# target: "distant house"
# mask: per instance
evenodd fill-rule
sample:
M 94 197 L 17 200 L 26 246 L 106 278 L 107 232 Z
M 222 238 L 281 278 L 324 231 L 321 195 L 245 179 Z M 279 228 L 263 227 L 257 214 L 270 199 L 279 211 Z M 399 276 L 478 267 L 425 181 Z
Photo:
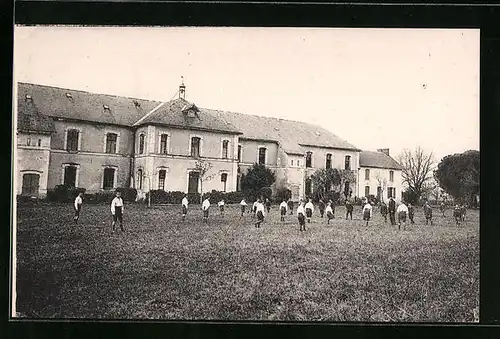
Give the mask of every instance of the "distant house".
M 392 196 L 397 202 L 401 201 L 402 193 L 402 168 L 397 161 L 392 158 L 389 153 L 389 149 L 380 149 L 376 152 L 372 151 L 364 151 L 360 152 L 360 163 L 358 175 L 359 189 L 358 196 L 361 197 L 372 195 L 376 196 L 378 200 L 382 200 L 386 201 Z
M 254 163 L 264 164 L 276 173 L 276 182 L 272 188 L 286 187 L 292 190 L 292 198 L 296 200 L 312 193 L 313 188 L 310 176 L 315 170 L 327 167 L 352 170 L 355 174 L 361 167 L 361 150 L 319 126 L 295 121 L 201 108 L 185 99 L 185 86 L 181 84 L 178 98 L 168 102 L 146 100 L 107 95 L 19 82 L 17 94 L 17 194 L 44 196 L 49 189 L 61 184 L 84 187 L 89 193 L 121 187 L 135 187 L 140 193 L 155 189 L 169 191 L 200 192 L 199 175 L 195 168 L 196 161 L 201 158 L 211 162 L 213 179 L 204 183 L 204 190 L 232 191 L 241 190 L 241 176 Z M 362 192 L 365 181 L 348 183 L 352 192 Z M 389 187 L 399 187 L 400 174 L 396 174 Z M 390 163 L 390 167 L 380 169 L 399 171 Z M 377 168 L 366 163 L 366 168 Z M 396 192 L 400 197 L 400 188 Z

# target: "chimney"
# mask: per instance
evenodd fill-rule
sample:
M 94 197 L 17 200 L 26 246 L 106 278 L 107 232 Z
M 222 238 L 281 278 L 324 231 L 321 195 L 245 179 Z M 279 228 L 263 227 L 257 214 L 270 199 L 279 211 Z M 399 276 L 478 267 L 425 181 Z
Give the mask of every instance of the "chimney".
M 382 149 L 377 149 L 377 152 L 380 152 L 386 154 L 388 156 L 390 156 L 389 152 L 389 148 L 384 148 Z
M 183 76 L 181 76 L 181 85 L 179 87 L 179 98 L 185 99 L 185 90 L 186 86 L 184 85 Z

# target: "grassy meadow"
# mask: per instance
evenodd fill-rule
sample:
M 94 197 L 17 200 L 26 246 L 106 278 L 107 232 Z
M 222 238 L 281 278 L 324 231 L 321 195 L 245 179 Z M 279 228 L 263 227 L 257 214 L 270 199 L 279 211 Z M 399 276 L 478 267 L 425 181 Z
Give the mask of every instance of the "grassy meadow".
M 434 210 L 434 226 L 426 226 L 422 210 L 417 210 L 414 224 L 401 231 L 383 220 L 379 213 L 374 211 L 374 219 L 367 228 L 362 220 L 360 206 L 355 207 L 354 220 L 344 220 L 344 207 L 336 207 L 336 219 L 328 225 L 316 210 L 306 232 L 300 232 L 295 215 L 288 216 L 285 223 L 280 222 L 277 206 L 273 207 L 260 229 L 254 228 L 251 214 L 240 217 L 239 206 L 226 206 L 226 215 L 220 216 L 217 208 L 211 207 L 209 224 L 202 223 L 200 206 L 191 206 L 186 220 L 182 223 L 179 206 L 155 206 L 149 209 L 144 205 L 129 204 L 125 206 L 125 232 L 111 233 L 111 219 L 109 205 L 84 205 L 79 224 L 74 225 L 72 204 L 52 204 L 40 203 L 34 206 L 17 205 L 17 296 L 16 309 L 19 316 L 34 318 L 167 319 L 257 321 L 471 322 L 476 321 L 479 298 L 479 211 L 468 211 L 466 222 L 456 228 L 449 209 L 445 218 Z

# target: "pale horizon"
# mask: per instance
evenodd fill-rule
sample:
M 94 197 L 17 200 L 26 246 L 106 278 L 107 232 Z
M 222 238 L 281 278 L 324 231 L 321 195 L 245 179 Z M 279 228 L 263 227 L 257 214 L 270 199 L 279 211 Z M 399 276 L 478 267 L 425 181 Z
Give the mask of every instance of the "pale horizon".
M 404 148 L 413 149 L 418 146 L 435 154 L 437 163 L 444 156 L 472 149 L 479 150 L 479 30 L 465 29 L 364 29 L 274 28 L 192 28 L 76 27 L 51 26 L 24 27 L 16 26 L 14 32 L 14 81 L 25 82 L 91 92 L 153 100 L 169 101 L 177 91 L 182 75 L 186 86 L 186 99 L 201 107 L 308 122 L 322 126 L 360 149 L 375 151 L 379 148 L 389 148 L 394 159 Z

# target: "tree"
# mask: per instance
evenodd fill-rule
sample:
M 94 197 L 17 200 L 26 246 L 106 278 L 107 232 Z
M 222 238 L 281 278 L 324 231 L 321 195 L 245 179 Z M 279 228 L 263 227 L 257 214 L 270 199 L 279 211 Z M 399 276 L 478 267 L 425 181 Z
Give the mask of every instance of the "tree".
M 341 176 L 338 169 L 332 168 L 326 169 L 319 169 L 315 171 L 311 178 L 313 185 L 313 193 L 317 200 L 325 200 L 327 194 L 331 191 L 334 186 L 340 186 L 341 182 Z
M 398 157 L 398 161 L 402 168 L 402 182 L 407 185 L 409 191 L 411 191 L 411 195 L 417 202 L 422 195 L 432 188 L 428 183 L 432 179 L 432 175 L 435 164 L 433 152 L 427 153 L 419 147 L 414 150 L 405 149 Z
M 379 172 L 378 171 L 375 177 L 375 178 L 378 184 L 378 187 L 381 187 L 380 198 L 383 203 L 384 199 L 384 195 L 387 188 L 387 178 L 384 176 Z
M 255 163 L 252 167 L 248 169 L 246 175 L 242 176 L 241 183 L 241 187 L 244 192 L 246 196 L 253 200 L 259 195 L 260 191 L 263 187 L 270 187 L 275 181 L 275 173 L 268 168 L 264 165 Z
M 340 184 L 340 190 L 344 189 L 343 193 L 346 199 L 351 196 L 352 192 L 352 190 L 350 187 L 351 184 L 356 182 L 356 177 L 354 173 L 354 171 L 350 170 L 342 169 L 344 170 L 339 170 L 339 174 L 341 179 Z M 349 183 L 349 188 L 347 191 L 345 188 L 345 183 Z
M 480 151 L 470 150 L 463 153 L 445 156 L 438 165 L 436 171 L 434 172 L 434 176 L 440 187 L 447 193 L 457 200 L 469 203 L 476 203 L 476 195 L 478 195 L 480 191 Z
M 208 173 L 211 169 L 213 167 L 212 163 L 202 159 L 198 159 L 195 164 L 195 170 L 199 173 L 200 187 L 200 204 L 202 203 L 203 199 L 203 183 L 212 179 L 215 175 L 216 174 L 211 174 L 209 175 Z

